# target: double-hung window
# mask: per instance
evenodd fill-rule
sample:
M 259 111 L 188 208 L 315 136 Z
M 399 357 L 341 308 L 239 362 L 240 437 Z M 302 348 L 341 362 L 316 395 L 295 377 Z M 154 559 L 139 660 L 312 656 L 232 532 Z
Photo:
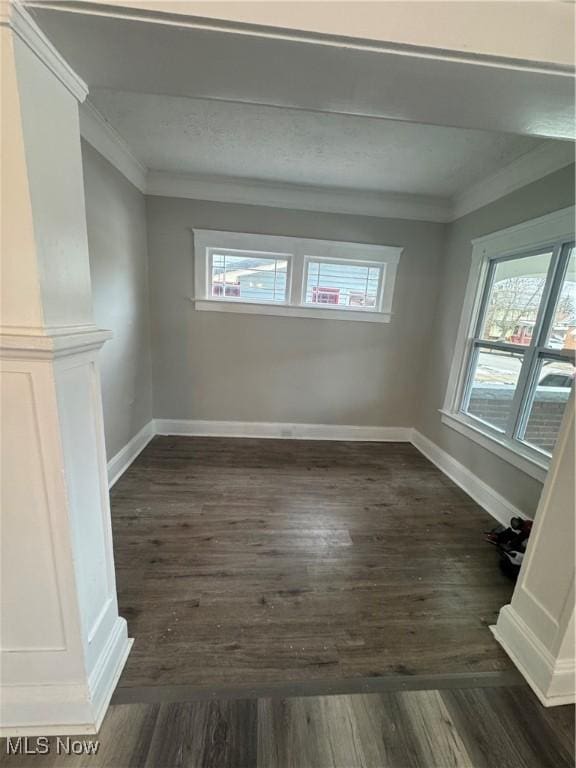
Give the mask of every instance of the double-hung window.
M 194 230 L 195 268 L 195 307 L 201 310 L 283 315 L 290 316 L 387 322 L 391 319 L 393 293 L 397 267 L 402 249 L 395 246 L 388 246 L 206 230 Z
M 448 424 L 473 437 L 475 432 L 493 440 L 498 445 L 516 454 L 516 463 L 525 468 L 528 461 L 541 469 L 546 468 L 559 431 L 564 409 L 574 383 L 576 342 L 576 253 L 573 230 L 574 209 L 566 210 L 474 241 L 473 266 L 460 334 L 444 414 Z

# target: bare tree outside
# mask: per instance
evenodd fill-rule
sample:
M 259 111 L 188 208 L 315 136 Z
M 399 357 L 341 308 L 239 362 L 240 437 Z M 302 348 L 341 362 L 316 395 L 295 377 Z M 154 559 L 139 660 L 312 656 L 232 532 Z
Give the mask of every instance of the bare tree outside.
M 485 331 L 488 338 L 505 340 L 509 339 L 519 322 L 533 323 L 536 318 L 546 278 L 520 277 L 512 277 L 500 281 L 494 284 L 491 295 L 486 317 Z

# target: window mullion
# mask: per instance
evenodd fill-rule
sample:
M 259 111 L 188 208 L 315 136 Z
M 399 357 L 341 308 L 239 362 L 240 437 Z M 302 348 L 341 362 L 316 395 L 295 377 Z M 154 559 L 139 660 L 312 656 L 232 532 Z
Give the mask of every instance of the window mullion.
M 303 288 L 305 276 L 305 260 L 304 255 L 299 248 L 293 254 L 290 260 L 290 285 L 289 304 L 297 306 L 303 303 Z
M 506 429 L 506 436 L 512 439 L 517 435 L 525 415 L 530 393 L 534 369 L 538 358 L 538 345 L 543 343 L 543 336 L 547 331 L 550 313 L 549 309 L 555 295 L 554 290 L 558 291 L 557 274 L 562 252 L 562 243 L 555 243 L 553 251 L 533 330 L 531 341 L 524 354 L 522 366 L 518 380 Z
M 529 346 L 525 351 L 523 355 L 522 367 L 518 379 L 506 430 L 505 435 L 511 439 L 515 436 L 521 415 L 525 405 L 529 388 L 528 384 L 530 380 L 534 365 L 534 361 L 537 360 L 537 347 Z

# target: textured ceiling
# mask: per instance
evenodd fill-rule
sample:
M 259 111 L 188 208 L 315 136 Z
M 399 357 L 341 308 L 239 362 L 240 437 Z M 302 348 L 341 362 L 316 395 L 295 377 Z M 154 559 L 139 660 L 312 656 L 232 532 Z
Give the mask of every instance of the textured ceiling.
M 301 110 L 95 89 L 89 98 L 128 144 L 137 158 L 151 169 L 211 176 L 228 176 L 354 189 L 452 196 L 540 144 L 538 139 L 490 132 L 424 125 L 389 120 L 320 113 Z

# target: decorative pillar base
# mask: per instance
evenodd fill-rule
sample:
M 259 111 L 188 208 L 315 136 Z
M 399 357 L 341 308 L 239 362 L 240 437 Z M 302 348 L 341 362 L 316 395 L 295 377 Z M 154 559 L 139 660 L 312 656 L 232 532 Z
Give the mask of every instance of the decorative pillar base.
M 510 605 L 506 605 L 501 609 L 497 625 L 490 626 L 494 636 L 512 660 L 543 705 L 547 707 L 575 703 L 576 677 L 576 668 L 574 660 L 556 660 Z
M 111 333 L 93 328 L 79 332 L 58 335 L 6 334 L 0 336 L 0 380 L 2 400 L 2 564 L 1 720 L 1 735 L 96 734 L 131 647 L 125 620 L 118 616 L 114 568 L 98 359 L 98 350 Z

